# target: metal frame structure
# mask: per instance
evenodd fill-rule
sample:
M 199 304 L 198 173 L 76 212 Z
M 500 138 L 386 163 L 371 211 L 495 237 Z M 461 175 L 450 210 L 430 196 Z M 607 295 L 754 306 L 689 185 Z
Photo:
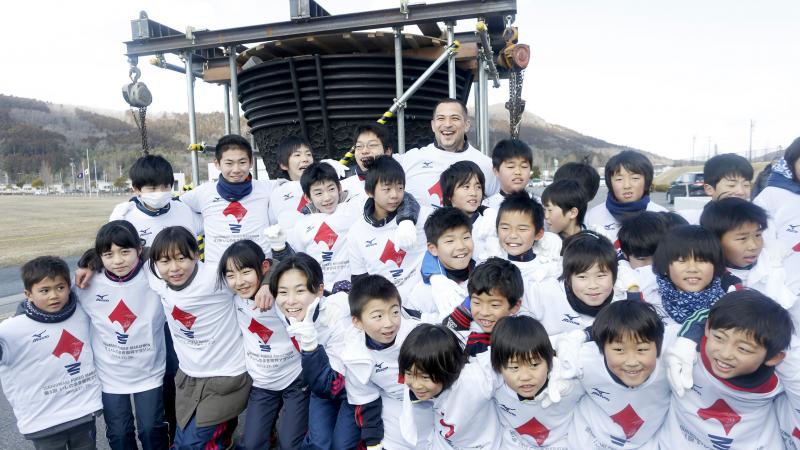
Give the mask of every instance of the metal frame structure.
M 226 132 L 240 133 L 239 115 L 237 54 L 247 49 L 243 44 L 325 34 L 393 27 L 395 35 L 396 81 L 396 115 L 398 123 L 399 152 L 405 152 L 404 113 L 401 98 L 404 93 L 402 63 L 402 30 L 404 26 L 417 25 L 427 35 L 441 38 L 442 32 L 437 23 L 444 22 L 448 48 L 456 41 L 463 43 L 476 42 L 482 46 L 477 60 L 479 76 L 475 86 L 476 114 L 481 151 L 488 154 L 488 76 L 492 77 L 495 87 L 499 86 L 499 78 L 504 77 L 494 65 L 492 47 L 501 48 L 504 44 L 501 34 L 508 17 L 516 14 L 517 0 L 460 0 L 429 5 L 407 5 L 392 9 L 335 15 L 331 15 L 314 0 L 290 0 L 291 21 L 215 30 L 197 30 L 188 26 L 186 32 L 181 32 L 150 19 L 145 12 L 141 12 L 139 18 L 131 21 L 132 40 L 125 43 L 127 56 L 131 65 L 136 66 L 139 56 L 156 55 L 154 65 L 186 74 L 189 120 L 189 133 L 190 145 L 197 142 L 194 103 L 195 69 L 230 66 L 230 82 L 225 85 L 224 113 L 226 118 Z M 478 18 L 485 25 L 476 32 L 454 33 L 454 26 L 458 20 Z M 448 67 L 449 97 L 455 98 L 455 57 L 448 50 Z M 185 67 L 167 63 L 163 58 L 164 53 L 177 54 L 185 60 Z M 192 153 L 192 176 L 194 184 L 199 184 L 199 170 L 197 152 Z

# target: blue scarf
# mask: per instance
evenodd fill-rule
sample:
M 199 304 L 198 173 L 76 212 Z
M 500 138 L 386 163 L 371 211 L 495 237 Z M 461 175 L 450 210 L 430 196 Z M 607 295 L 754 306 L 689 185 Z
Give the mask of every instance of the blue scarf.
M 612 190 L 609 190 L 607 195 L 606 204 L 607 209 L 616 220 L 620 221 L 629 216 L 639 212 L 645 211 L 650 200 L 649 198 L 649 194 L 645 194 L 640 200 L 632 202 L 624 203 L 620 202 L 615 198 Z
M 252 176 L 250 174 L 245 181 L 236 183 L 229 182 L 222 176 L 220 176 L 216 187 L 219 194 L 223 199 L 230 202 L 237 201 L 248 195 L 252 192 Z
M 24 310 L 25 315 L 32 320 L 42 323 L 54 323 L 63 322 L 73 315 L 77 306 L 77 297 L 75 293 L 71 291 L 66 305 L 59 312 L 52 313 L 44 311 L 37 307 L 29 300 L 25 301 L 22 306 Z
M 767 186 L 771 186 L 787 190 L 795 194 L 800 195 L 800 184 L 795 180 L 787 162 L 783 158 L 773 165 L 772 172 L 767 181 Z
M 661 297 L 663 307 L 670 317 L 678 323 L 682 324 L 693 314 L 699 310 L 710 308 L 717 300 L 725 294 L 719 277 L 715 277 L 707 288 L 699 292 L 687 292 L 678 290 L 670 279 L 662 275 L 656 275 L 656 279 L 658 287 L 658 292 Z

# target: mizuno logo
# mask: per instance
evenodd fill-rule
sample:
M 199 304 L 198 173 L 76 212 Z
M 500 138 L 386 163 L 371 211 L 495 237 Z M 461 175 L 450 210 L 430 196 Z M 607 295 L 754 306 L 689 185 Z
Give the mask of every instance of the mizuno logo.
M 42 332 L 33 334 L 32 337 L 32 341 L 33 343 L 49 338 L 49 335 L 46 334 L 47 330 L 43 330 Z
M 96 296 L 95 301 L 100 302 L 109 302 L 109 299 L 107 298 L 109 294 L 96 294 Z
M 503 404 L 498 404 L 499 408 L 504 412 L 513 416 L 517 416 L 516 415 L 514 412 L 516 409 Z
M 431 161 L 424 161 L 422 162 L 423 168 L 432 168 L 433 166 L 433 162 Z
M 221 201 L 221 198 L 219 197 L 214 197 L 212 200 L 212 202 L 217 202 Z
M 800 224 L 798 225 L 793 225 L 789 224 L 786 230 L 788 232 L 795 233 L 799 233 L 798 228 L 800 228 Z
M 151 235 L 150 228 L 145 228 L 139 231 L 140 237 Z
M 367 248 L 372 247 L 377 245 L 376 240 L 378 238 L 373 238 L 373 239 L 365 241 L 365 247 Z
M 610 393 L 601 390 L 597 388 L 592 388 L 591 393 L 591 395 L 594 395 L 599 397 L 607 401 L 611 400 L 606 396 Z
M 569 314 L 564 313 L 566 314 L 562 314 L 566 317 L 561 321 L 568 323 L 576 325 L 580 325 L 576 320 L 581 316 L 577 315 L 573 316 Z
M 375 364 L 375 373 L 379 373 L 388 370 L 388 366 L 385 366 L 383 361 L 382 363 L 382 361 Z
M 284 200 L 288 200 L 295 197 L 294 196 L 293 193 L 286 193 L 288 194 L 284 194 L 283 197 Z
M 603 225 L 604 229 L 609 230 L 613 230 L 616 228 L 616 224 L 614 223 L 609 224 Z

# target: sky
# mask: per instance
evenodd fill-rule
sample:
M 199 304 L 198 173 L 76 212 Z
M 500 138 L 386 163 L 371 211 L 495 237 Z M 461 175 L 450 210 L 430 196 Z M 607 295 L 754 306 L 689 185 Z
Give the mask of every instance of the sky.
M 548 121 L 597 138 L 675 158 L 705 158 L 710 151 L 748 153 L 752 129 L 752 147 L 756 155 L 786 146 L 800 134 L 800 40 L 796 25 L 800 22 L 800 3 L 795 0 L 765 0 L 758 2 L 733 2 L 724 0 L 652 2 L 631 0 L 519 0 L 515 24 L 520 28 L 520 41 L 532 46 L 532 60 L 526 71 L 523 92 L 527 110 Z M 0 41 L 6 44 L 0 74 L 0 93 L 60 103 L 120 111 L 128 108 L 120 94 L 122 85 L 129 82 L 124 42 L 131 39 L 130 22 L 144 9 L 150 18 L 181 31 L 187 26 L 212 30 L 289 20 L 289 0 L 168 1 L 150 0 L 117 2 L 94 0 L 71 2 L 45 0 L 7 3 L 0 19 Z M 149 111 L 185 112 L 187 107 L 185 76 L 150 66 L 147 58 L 141 58 L 142 79 L 155 96 Z M 319 0 L 332 14 L 398 7 L 399 0 Z M 197 82 L 195 102 L 198 113 L 223 110 L 223 88 Z M 490 103 L 506 102 L 508 91 L 506 83 L 490 93 Z M 459 22 L 457 31 L 474 30 L 474 22 Z

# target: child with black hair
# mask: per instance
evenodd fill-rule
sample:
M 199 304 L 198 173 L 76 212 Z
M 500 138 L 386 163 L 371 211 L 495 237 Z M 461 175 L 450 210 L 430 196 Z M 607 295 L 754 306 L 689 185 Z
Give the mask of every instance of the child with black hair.
M 616 288 L 620 291 L 625 292 L 629 299 L 639 299 L 649 297 L 657 288 L 656 278 L 652 268 L 653 256 L 659 243 L 668 229 L 668 225 L 663 214 L 649 211 L 644 211 L 622 220 L 618 236 L 620 247 L 620 255 Z
M 384 156 L 376 159 L 365 178 L 365 189 L 369 198 L 364 205 L 361 220 L 355 220 L 346 236 L 349 255 L 352 282 L 367 274 L 379 274 L 392 281 L 404 297 L 415 287 L 420 277 L 419 270 L 425 251 L 423 225 L 429 213 L 427 208 L 420 209 L 414 197 L 405 192 L 405 174 L 400 164 L 392 158 Z M 400 217 L 402 211 L 405 217 Z
M 459 341 L 455 335 L 442 325 L 421 324 L 411 331 L 401 346 L 398 361 L 400 376 L 407 388 L 404 394 L 402 415 L 400 420 L 403 437 L 413 445 L 417 445 L 420 435 L 427 436 L 427 427 L 423 427 L 422 434 L 413 419 L 415 411 L 429 404 L 433 407 L 431 448 L 435 450 L 458 448 L 477 448 L 491 450 L 499 450 L 502 446 L 499 420 L 492 402 L 493 390 L 488 378 L 493 375 L 481 364 L 474 362 L 467 364 L 467 357 L 461 350 Z
M 392 156 L 394 146 L 386 126 L 373 123 L 366 123 L 355 126 L 352 137 L 352 150 L 354 157 L 354 161 L 349 172 L 352 174 L 342 180 L 342 189 L 349 192 L 350 198 L 358 198 L 363 203 L 367 197 L 364 187 L 365 176 L 377 157 L 384 156 Z
M 602 204 L 596 205 L 587 212 L 585 222 L 588 227 L 596 226 L 618 247 L 617 234 L 621 220 L 632 214 L 647 210 L 652 211 L 667 211 L 664 207 L 650 201 L 649 195 L 654 174 L 652 163 L 645 155 L 631 150 L 625 150 L 610 158 L 605 167 L 605 182 L 609 189 L 606 201 Z
M 502 427 L 503 449 L 513 449 L 566 448 L 567 431 L 573 419 L 573 410 L 584 393 L 575 381 L 557 380 L 559 362 L 544 327 L 537 320 L 527 316 L 510 316 L 499 320 L 491 336 L 491 354 L 480 354 L 479 361 L 485 365 L 487 358 L 494 372 L 492 379 L 494 392 L 493 398 Z
M 500 191 L 484 200 L 485 205 L 494 209 L 498 209 L 504 198 L 513 193 L 524 192 L 530 177 L 533 160 L 533 153 L 531 148 L 525 143 L 517 139 L 503 139 L 496 144 L 492 151 L 492 165 L 494 174 L 500 184 Z
M 414 449 L 418 447 L 406 442 L 400 430 L 400 418 L 403 396 L 403 384 L 398 378 L 398 355 L 405 338 L 419 322 L 406 315 L 397 289 L 390 281 L 379 275 L 370 275 L 355 282 L 348 296 L 353 327 L 347 335 L 342 357 L 345 368 L 345 380 L 348 403 L 355 406 L 356 423 L 361 430 L 361 439 L 368 448 Z M 424 410 L 419 413 L 424 417 Z
M 677 332 L 676 328 L 666 330 L 652 305 L 637 300 L 621 300 L 611 304 L 598 313 L 591 329 L 592 341 L 584 343 L 579 354 L 580 373 L 579 379 L 585 393 L 574 413 L 574 419 L 568 433 L 568 448 L 595 449 L 624 448 L 658 449 L 655 438 L 670 409 L 670 386 L 661 350 L 670 346 Z
M 315 448 L 343 450 L 355 448 L 359 440 L 359 430 L 356 425 L 354 408 L 346 401 L 344 370 L 341 353 L 345 340 L 345 332 L 349 325 L 349 312 L 347 295 L 344 291 L 325 297 L 323 272 L 320 265 L 308 254 L 298 253 L 281 260 L 270 269 L 269 286 L 278 308 L 276 312 L 286 326 L 286 330 L 299 348 L 301 354 L 302 378 L 310 391 L 308 423 L 308 433 L 304 439 L 303 448 Z
M 665 324 L 677 323 L 681 324 L 696 311 L 708 308 L 727 292 L 741 288 L 741 281 L 730 273 L 726 273 L 721 245 L 718 238 L 711 232 L 695 225 L 684 225 L 673 228 L 666 233 L 660 242 L 653 257 L 653 271 L 656 276 L 657 289 L 648 295 L 644 295 L 644 300 L 654 305 Z
M 586 195 L 579 183 L 574 180 L 559 180 L 546 187 L 542 194 L 542 203 L 544 210 L 547 230 L 558 235 L 563 239 L 573 235 L 586 228 L 583 223 L 588 206 Z
M 709 196 L 711 202 L 717 201 L 724 198 L 735 197 L 748 201 L 750 200 L 751 187 L 754 171 L 752 166 L 746 158 L 732 153 L 714 155 L 705 162 L 703 172 L 703 186 L 705 194 Z M 691 224 L 699 224 L 703 208 L 681 211 L 680 214 Z
M 518 268 L 508 261 L 498 258 L 490 258 L 476 267 L 470 276 L 467 284 L 469 299 L 457 307 L 444 321 L 444 325 L 455 332 L 464 345 L 464 352 L 471 357 L 488 350 L 492 331 L 495 325 L 501 318 L 516 314 L 520 309 L 525 292 L 523 279 Z
M 165 158 L 159 155 L 146 155 L 137 159 L 130 168 L 129 175 L 134 195 L 128 201 L 118 204 L 111 213 L 109 221 L 120 220 L 127 220 L 133 224 L 143 242 L 143 247 L 149 247 L 157 234 L 164 228 L 171 226 L 183 226 L 193 233 L 198 234 L 202 232 L 202 218 L 177 198 L 173 196 L 174 175 L 172 166 Z M 80 287 L 84 283 L 76 282 Z
M 752 201 L 757 205 L 771 212 L 770 222 L 764 237 L 768 247 L 773 248 L 778 252 L 789 255 L 783 260 L 787 275 L 786 284 L 794 294 L 800 295 L 800 209 L 797 205 L 800 200 L 800 138 L 796 138 L 786 149 L 782 160 L 773 165 L 773 170 L 767 181 L 767 187 Z
M 781 255 L 765 246 L 763 235 L 768 225 L 768 214 L 763 208 L 746 200 L 734 197 L 720 199 L 707 205 L 700 219 L 701 226 L 715 234 L 720 240 L 727 271 L 741 280 L 742 285 L 762 292 L 788 309 L 793 305 L 797 297 L 785 285 L 786 274 Z
M 247 372 L 241 332 L 238 327 L 232 292 L 216 283 L 217 266 L 200 262 L 198 244 L 193 235 L 182 226 L 164 228 L 153 241 L 146 270 L 150 287 L 159 294 L 179 362 L 179 369 L 175 377 L 177 428 L 174 443 L 174 448 L 196 448 L 206 446 L 230 447 L 239 414 L 245 410 L 252 380 Z
M 597 170 L 589 164 L 585 162 L 567 162 L 559 167 L 553 175 L 553 183 L 565 179 L 569 179 L 574 180 L 580 183 L 586 195 L 587 202 L 591 202 L 596 195 L 600 185 L 600 176 Z
M 308 427 L 309 392 L 301 374 L 302 370 L 300 352 L 295 341 L 290 337 L 282 320 L 274 308 L 264 311 L 254 307 L 254 297 L 269 270 L 270 262 L 265 256 L 260 246 L 249 240 L 243 240 L 234 243 L 224 252 L 217 270 L 217 285 L 225 285 L 235 294 L 234 301 L 237 321 L 242 334 L 247 371 L 253 381 L 247 403 L 245 424 L 240 443 L 246 450 L 269 447 L 269 433 L 278 418 L 277 433 L 279 449 L 295 449 L 300 447 Z
M 615 299 L 614 285 L 617 277 L 617 259 L 615 250 L 607 238 L 594 232 L 583 231 L 565 240 L 564 246 L 561 275 L 557 278 L 550 278 L 538 283 L 531 283 L 526 286 L 526 295 L 523 310 L 524 314 L 529 315 L 540 321 L 550 335 L 554 335 L 583 329 L 591 325 L 598 313 Z
M 136 448 L 134 416 L 140 444 L 145 449 L 165 449 L 169 446 L 168 427 L 164 419 L 163 387 L 165 370 L 165 317 L 158 294 L 150 288 L 146 271 L 142 271 L 142 241 L 133 225 L 125 220 L 114 220 L 102 226 L 97 233 L 93 250 L 102 262 L 102 273 L 92 278 L 91 284 L 85 289 L 76 289 L 77 299 L 91 321 L 91 343 L 98 378 L 102 387 L 102 397 L 108 442 L 112 449 Z M 136 410 L 131 408 L 131 396 Z
M 21 306 L 24 312 L 0 322 L 0 381 L 5 395 L 13 410 L 19 431 L 36 449 L 95 448 L 96 442 L 95 418 L 102 413 L 101 387 L 97 377 L 92 348 L 89 344 L 91 337 L 89 318 L 79 305 L 76 295 L 70 291 L 70 269 L 62 259 L 54 256 L 41 256 L 25 263 L 20 271 L 26 299 Z
M 783 360 L 790 343 L 794 327 L 789 313 L 776 302 L 755 290 L 746 289 L 727 294 L 714 304 L 709 311 L 699 311 L 683 327 L 693 335 L 695 329 L 704 328 L 698 344 L 691 342 L 688 348 L 691 352 L 690 366 L 683 368 L 683 374 L 689 377 L 675 390 L 667 418 L 658 437 L 661 447 L 684 446 L 688 448 L 782 448 L 783 444 L 773 402 L 784 390 L 781 382 L 775 372 L 775 366 Z
M 539 282 L 545 279 L 557 277 L 560 273 L 560 254 L 562 246 L 561 239 L 553 233 L 544 232 L 544 210 L 541 204 L 523 192 L 508 195 L 501 204 L 497 213 L 496 226 L 498 239 L 502 253 L 494 256 L 504 256 L 519 268 L 526 283 Z M 488 250 L 491 244 L 486 243 Z
M 424 313 L 447 315 L 467 297 L 467 281 L 476 266 L 473 258 L 474 242 L 472 235 L 472 225 L 468 217 L 461 211 L 453 207 L 436 208 L 426 221 L 424 227 L 428 248 L 421 270 L 421 279 L 406 298 L 405 307 Z M 435 266 L 426 270 L 426 264 Z

